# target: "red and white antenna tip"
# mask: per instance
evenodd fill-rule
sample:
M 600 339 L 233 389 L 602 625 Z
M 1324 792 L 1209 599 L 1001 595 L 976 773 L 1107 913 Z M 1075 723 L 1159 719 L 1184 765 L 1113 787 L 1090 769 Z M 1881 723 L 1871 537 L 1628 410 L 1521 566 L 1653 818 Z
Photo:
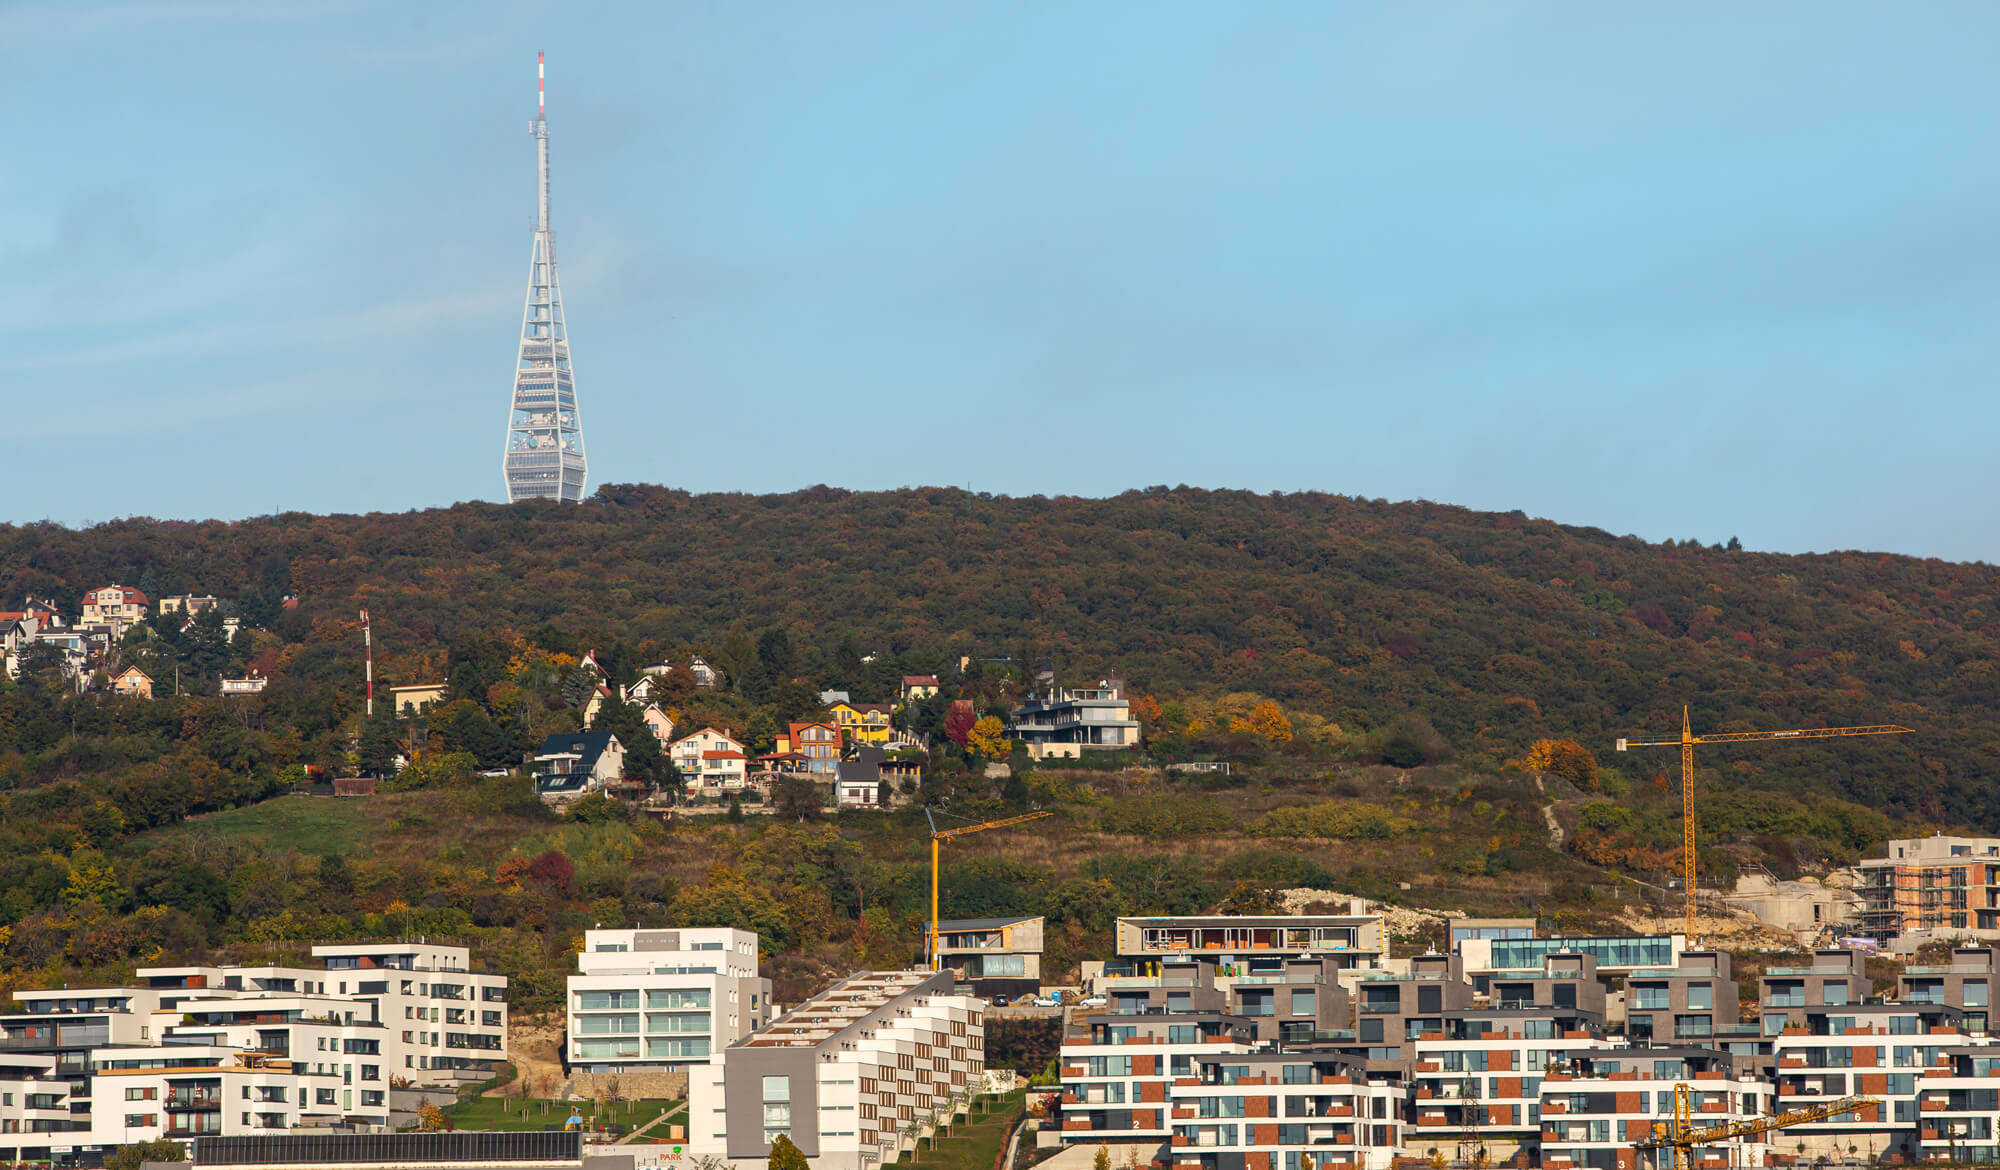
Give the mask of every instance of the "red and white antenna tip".
M 538 51 L 538 112 L 545 112 L 545 92 L 544 53 Z

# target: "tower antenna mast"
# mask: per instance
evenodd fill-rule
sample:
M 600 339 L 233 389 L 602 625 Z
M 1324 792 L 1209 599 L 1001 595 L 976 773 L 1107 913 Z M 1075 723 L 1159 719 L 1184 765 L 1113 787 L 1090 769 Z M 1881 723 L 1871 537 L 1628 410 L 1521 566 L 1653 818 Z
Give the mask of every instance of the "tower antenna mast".
M 372 636 L 372 629 L 369 610 L 361 609 L 359 615 L 364 635 L 366 687 L 365 713 L 367 718 L 372 719 L 373 711 Z
M 571 366 L 571 357 L 556 262 L 550 213 L 549 133 L 546 118 L 545 54 L 537 53 L 537 115 L 530 125 L 537 152 L 537 212 L 503 462 L 503 474 L 509 503 L 535 499 L 581 502 L 587 479 L 587 465 Z

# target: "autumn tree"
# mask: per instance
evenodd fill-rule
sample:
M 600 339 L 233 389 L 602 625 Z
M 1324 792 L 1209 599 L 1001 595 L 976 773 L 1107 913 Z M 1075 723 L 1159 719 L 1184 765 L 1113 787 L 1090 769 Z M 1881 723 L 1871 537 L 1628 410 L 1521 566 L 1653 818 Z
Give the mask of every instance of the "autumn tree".
M 1001 720 L 994 716 L 987 716 L 978 720 L 967 735 L 964 745 L 969 752 L 990 760 L 1003 758 L 1009 753 L 1009 743 L 1005 735 L 1005 727 Z
M 968 738 L 978 721 L 973 703 L 969 700 L 960 699 L 952 702 L 943 722 L 943 730 L 952 743 L 962 748 L 967 745 Z
M 768 1164 L 768 1170 L 809 1170 L 809 1164 L 805 1156 L 785 1134 L 780 1133 L 773 1139 Z
M 1289 743 L 1293 738 L 1292 724 L 1278 705 L 1270 700 L 1264 700 L 1253 710 L 1248 720 L 1251 730 L 1274 744 Z
M 1574 739 L 1539 739 L 1532 744 L 1526 756 L 1514 765 L 1532 773 L 1557 776 L 1570 782 L 1583 791 L 1592 792 L 1598 790 L 1598 765 L 1592 753 Z

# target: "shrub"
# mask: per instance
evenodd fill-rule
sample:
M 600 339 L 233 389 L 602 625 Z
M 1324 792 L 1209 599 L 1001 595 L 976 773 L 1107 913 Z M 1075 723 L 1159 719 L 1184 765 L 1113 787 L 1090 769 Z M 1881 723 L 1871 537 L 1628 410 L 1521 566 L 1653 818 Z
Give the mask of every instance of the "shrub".
M 1247 832 L 1252 836 L 1345 839 L 1388 839 L 1414 830 L 1417 824 L 1409 818 L 1397 816 L 1389 808 L 1366 802 L 1322 802 L 1317 804 L 1274 809 L 1248 827 Z

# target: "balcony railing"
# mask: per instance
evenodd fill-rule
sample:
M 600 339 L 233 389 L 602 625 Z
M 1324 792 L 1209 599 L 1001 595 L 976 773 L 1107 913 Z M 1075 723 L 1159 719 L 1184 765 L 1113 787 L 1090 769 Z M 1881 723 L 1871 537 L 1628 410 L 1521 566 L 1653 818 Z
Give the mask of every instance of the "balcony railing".
M 165 1109 L 169 1111 L 204 1111 L 219 1110 L 221 1106 L 221 1099 L 219 1095 L 197 1095 L 193 1096 L 168 1096 L 163 1103 Z

